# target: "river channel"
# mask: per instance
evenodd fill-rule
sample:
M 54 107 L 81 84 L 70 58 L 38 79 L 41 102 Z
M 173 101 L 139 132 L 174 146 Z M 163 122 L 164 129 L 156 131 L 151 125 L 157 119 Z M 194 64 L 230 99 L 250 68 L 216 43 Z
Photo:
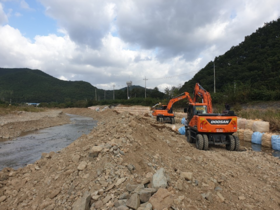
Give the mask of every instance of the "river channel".
M 16 169 L 27 165 L 36 161 L 41 158 L 41 153 L 48 153 L 52 151 L 56 152 L 66 147 L 82 135 L 87 134 L 97 125 L 97 121 L 96 121 L 91 118 L 75 115 L 66 114 L 70 117 L 71 123 L 63 125 L 39 130 L 20 137 L 18 137 L 8 141 L 0 142 L 0 172 L 3 168 L 7 167 Z

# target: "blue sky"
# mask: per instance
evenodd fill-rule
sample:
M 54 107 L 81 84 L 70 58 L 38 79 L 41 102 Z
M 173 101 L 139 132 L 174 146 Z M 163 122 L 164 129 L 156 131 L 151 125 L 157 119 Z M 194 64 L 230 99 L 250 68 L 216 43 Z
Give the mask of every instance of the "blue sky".
M 3 2 L 4 11 L 8 16 L 8 24 L 13 27 L 19 29 L 24 36 L 32 40 L 37 35 L 59 34 L 57 30 L 57 24 L 55 20 L 47 16 L 45 13 L 46 8 L 39 2 L 35 0 L 21 1 L 23 0 L 14 0 L 10 1 Z
M 112 89 L 113 85 L 120 88 L 125 86 L 127 80 L 132 80 L 133 84 L 145 86 L 143 78 L 147 78 L 147 88 L 158 87 L 161 91 L 168 87 L 181 85 L 190 79 L 202 68 L 216 57 L 223 54 L 232 47 L 244 41 L 244 37 L 250 35 L 265 23 L 277 19 L 280 15 L 280 0 L 261 1 L 257 0 L 200 0 L 183 0 L 175 1 L 159 0 L 155 1 L 125 0 L 0 0 L 0 67 L 11 68 L 25 68 L 39 69 L 57 78 L 67 80 L 81 80 L 89 82 L 93 85 L 103 89 Z

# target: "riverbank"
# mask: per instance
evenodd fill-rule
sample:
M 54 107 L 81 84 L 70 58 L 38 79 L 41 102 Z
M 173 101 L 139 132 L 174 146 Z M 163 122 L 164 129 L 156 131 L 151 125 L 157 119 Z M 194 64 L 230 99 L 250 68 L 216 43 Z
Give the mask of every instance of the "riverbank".
M 19 111 L 4 115 L 0 116 L 0 141 L 6 140 L 12 138 L 17 137 L 24 134 L 25 133 L 36 130 L 49 127 L 65 124 L 70 122 L 69 118 L 65 113 L 60 110 L 44 110 L 46 111 L 38 112 L 33 112 Z
M 66 124 L 47 128 L 41 129 L 37 131 L 33 131 L 23 136 L 17 137 L 10 140 L 0 141 L 0 171 L 6 167 L 17 169 L 33 163 L 40 159 L 42 153 L 48 153 L 52 151 L 57 152 L 66 147 L 78 138 L 84 134 L 88 134 L 98 122 L 92 119 L 92 118 L 75 115 L 67 114 L 69 117 L 71 122 Z
M 195 145 L 186 142 L 185 136 L 180 135 L 164 124 L 160 124 L 148 116 L 138 116 L 125 112 L 120 114 L 110 109 L 100 112 L 88 109 L 67 109 L 67 113 L 77 114 L 98 119 L 98 126 L 87 135 L 82 136 L 67 147 L 58 152 L 43 153 L 41 159 L 23 168 L 16 170 L 5 168 L 0 173 L 0 204 L 3 209 L 107 209 L 126 209 L 130 208 L 139 210 L 156 208 L 161 209 L 212 209 L 278 209 L 280 197 L 280 160 L 270 154 L 255 152 L 250 149 L 243 151 L 231 152 L 220 146 L 210 147 L 209 151 L 196 150 Z M 155 182 L 161 174 L 163 183 L 161 190 Z

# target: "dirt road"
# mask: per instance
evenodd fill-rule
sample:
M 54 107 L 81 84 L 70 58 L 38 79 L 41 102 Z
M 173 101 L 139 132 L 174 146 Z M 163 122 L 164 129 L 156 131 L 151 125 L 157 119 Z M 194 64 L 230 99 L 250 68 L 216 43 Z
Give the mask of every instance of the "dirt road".
M 192 145 L 186 142 L 185 137 L 176 133 L 163 124 L 159 124 L 149 117 L 137 116 L 124 112 L 119 114 L 109 109 L 99 113 L 88 109 L 67 109 L 68 113 L 92 117 L 99 120 L 98 127 L 93 129 L 90 134 L 82 136 L 66 148 L 56 153 L 42 154 L 42 158 L 36 162 L 18 170 L 6 168 L 0 172 L 0 206 L 4 209 L 131 209 L 235 209 L 280 209 L 280 160 L 268 154 L 249 150 L 241 152 L 230 152 L 222 147 L 211 147 L 209 151 L 199 151 Z

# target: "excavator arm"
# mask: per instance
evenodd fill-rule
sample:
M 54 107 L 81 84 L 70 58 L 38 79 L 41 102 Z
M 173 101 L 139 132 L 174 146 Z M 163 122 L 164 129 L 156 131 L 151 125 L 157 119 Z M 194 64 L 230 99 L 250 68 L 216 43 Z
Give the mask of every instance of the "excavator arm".
M 188 99 L 190 103 L 193 103 L 193 101 L 188 92 L 185 92 L 175 97 L 170 100 L 167 106 L 167 110 L 170 110 L 175 102 L 179 101 L 186 98 Z
M 196 83 L 194 90 L 194 97 L 193 102 L 196 103 L 198 98 L 199 97 L 203 99 L 203 103 L 206 103 L 207 105 L 207 113 L 213 113 L 212 102 L 211 96 L 209 92 L 208 92 L 198 83 Z

